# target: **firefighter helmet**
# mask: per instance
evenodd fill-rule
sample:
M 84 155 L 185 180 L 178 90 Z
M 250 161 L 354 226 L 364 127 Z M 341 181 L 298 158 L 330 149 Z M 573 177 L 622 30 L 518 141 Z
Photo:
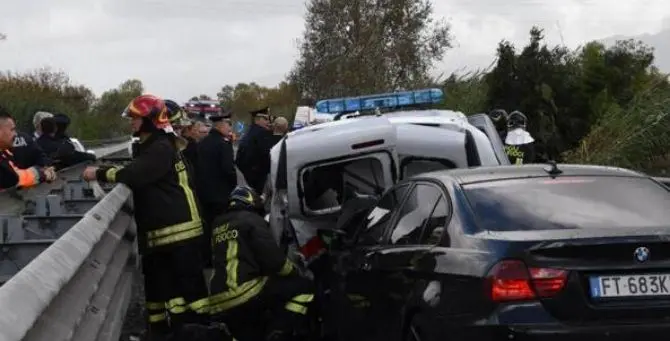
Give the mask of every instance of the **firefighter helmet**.
M 157 129 L 166 129 L 170 128 L 170 124 L 168 116 L 168 109 L 163 99 L 153 95 L 146 94 L 136 97 L 131 101 L 122 114 L 125 117 L 130 117 L 143 118 Z
M 264 212 L 264 207 L 263 202 L 261 198 L 253 189 L 248 186 L 244 185 L 239 185 L 232 191 L 229 197 L 229 204 L 231 208 L 237 208 L 251 210 L 260 212 Z
M 520 128 L 521 128 L 525 129 L 527 125 L 527 117 L 521 112 L 517 110 L 509 114 L 508 119 L 507 125 L 509 129 Z

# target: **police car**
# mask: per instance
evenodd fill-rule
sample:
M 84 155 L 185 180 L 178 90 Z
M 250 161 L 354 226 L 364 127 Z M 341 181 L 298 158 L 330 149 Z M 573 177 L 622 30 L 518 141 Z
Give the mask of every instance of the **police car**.
M 392 109 L 390 113 L 358 116 L 306 127 L 290 133 L 272 149 L 271 187 L 272 191 L 269 222 L 278 240 L 288 232 L 293 239 L 289 242 L 301 248 L 307 247 L 319 228 L 334 228 L 343 203 L 350 199 L 365 196 L 376 197 L 398 182 L 413 175 L 436 170 L 482 166 L 495 166 L 509 164 L 503 145 L 490 119 L 484 113 L 473 118 L 456 111 L 404 109 L 419 104 L 434 104 L 443 101 L 443 92 L 437 88 L 426 90 L 321 101 L 317 103 L 317 110 L 321 113 L 353 112 L 374 109 Z

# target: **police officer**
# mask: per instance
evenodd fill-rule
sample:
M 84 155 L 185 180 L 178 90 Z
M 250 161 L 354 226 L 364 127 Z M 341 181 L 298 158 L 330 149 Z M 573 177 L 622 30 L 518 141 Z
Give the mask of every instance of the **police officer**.
M 217 321 L 225 322 L 234 338 L 242 341 L 269 340 L 290 340 L 294 331 L 300 331 L 306 322 L 307 309 L 313 299 L 313 290 L 311 281 L 301 276 L 298 270 L 277 245 L 269 228 L 263 217 L 263 204 L 259 196 L 249 186 L 239 186 L 231 193 L 229 211 L 215 219 L 212 239 L 215 273 L 210 282 L 210 311 Z M 264 312 L 270 310 L 272 315 L 270 321 L 263 321 Z
M 200 250 L 203 231 L 202 223 L 186 167 L 169 124 L 166 107 L 163 100 L 151 95 L 142 95 L 132 100 L 124 112 L 124 116 L 129 117 L 134 135 L 140 138 L 138 153 L 132 162 L 124 167 L 88 167 L 83 174 L 84 179 L 125 184 L 132 189 L 139 244 L 145 283 L 145 295 L 150 329 L 153 339 L 160 339 L 172 333 L 180 334 L 186 324 L 208 322 L 207 307 L 207 290 L 202 268 Z
M 505 146 L 505 150 L 512 164 L 518 164 L 531 163 L 535 162 L 535 154 L 534 139 L 529 132 L 526 131 L 527 119 L 525 115 L 519 111 L 514 111 L 509 114 L 507 121 L 508 130 L 504 140 Z
M 18 131 L 14 139 L 11 151 L 14 155 L 15 164 L 21 168 L 27 168 L 35 166 L 42 167 L 46 167 L 52 163 L 40 146 L 30 134 Z
M 237 166 L 242 173 L 248 185 L 258 193 L 262 193 L 267 176 L 270 172 L 270 151 L 273 146 L 273 138 L 271 130 L 271 124 L 269 110 L 269 106 L 265 108 L 252 112 L 253 122 L 249 130 L 240 140 L 236 157 L 236 162 Z
M 211 231 L 210 224 L 214 218 L 225 211 L 228 201 L 228 197 L 237 184 L 237 173 L 235 167 L 233 153 L 233 147 L 228 137 L 231 130 L 230 115 L 222 114 L 215 116 L 209 116 L 213 126 L 209 133 L 197 146 L 197 154 L 198 160 L 196 168 L 196 175 L 198 194 L 202 206 L 206 224 L 205 237 L 207 242 L 211 239 Z M 210 267 L 211 261 L 211 249 L 208 242 L 205 254 L 206 267 Z

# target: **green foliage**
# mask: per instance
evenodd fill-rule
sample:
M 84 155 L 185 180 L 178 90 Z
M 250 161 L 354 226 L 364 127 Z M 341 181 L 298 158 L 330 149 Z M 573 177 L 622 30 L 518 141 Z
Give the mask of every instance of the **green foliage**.
M 282 82 L 277 86 L 273 88 L 264 87 L 254 83 L 240 83 L 234 86 L 226 85 L 217 94 L 217 98 L 221 103 L 222 107 L 233 112 L 233 120 L 250 123 L 251 119 L 250 111 L 256 110 L 269 105 L 271 112 L 275 115 L 282 116 L 291 122 L 295 114 L 298 103 L 299 96 L 297 87 L 286 82 Z
M 67 114 L 72 120 L 70 134 L 84 140 L 91 140 L 104 139 L 129 133 L 124 127 L 128 125 L 122 121 L 120 114 L 132 97 L 142 91 L 142 83 L 136 80 L 124 82 L 118 89 L 105 92 L 100 99 L 96 99 L 92 91 L 84 86 L 71 84 L 69 78 L 63 72 L 54 72 L 48 69 L 41 69 L 25 74 L 4 73 L 0 74 L 0 105 L 4 106 L 16 117 L 19 129 L 30 132 L 34 130 L 32 119 L 35 112 L 40 110 Z
M 611 143 L 627 136 L 615 128 L 633 124 L 627 121 L 635 116 L 641 122 L 648 122 L 644 115 L 658 115 L 649 111 L 659 110 L 664 104 L 654 102 L 664 97 L 658 95 L 650 96 L 669 86 L 668 82 L 653 66 L 653 50 L 639 42 L 631 41 L 621 41 L 609 49 L 594 41 L 573 52 L 562 46 L 550 47 L 543 42 L 542 29 L 532 28 L 529 43 L 519 53 L 510 42 L 500 42 L 497 52 L 497 65 L 485 77 L 488 88 L 487 100 L 490 108 L 503 108 L 507 110 L 522 110 L 529 118 L 529 131 L 536 137 L 538 150 L 547 159 L 562 160 L 564 155 L 574 162 L 589 162 L 606 160 L 608 164 L 642 167 L 642 159 L 629 159 L 629 143 Z M 637 127 L 646 132 L 644 125 Z M 637 155 L 648 155 L 648 151 Z
M 300 56 L 289 76 L 289 81 L 297 86 L 303 96 L 317 98 L 347 96 L 425 86 L 429 80 L 428 73 L 434 62 L 441 59 L 444 53 L 450 46 L 449 25 L 432 19 L 433 8 L 430 0 L 310 0 L 307 6 L 306 25 L 300 48 Z

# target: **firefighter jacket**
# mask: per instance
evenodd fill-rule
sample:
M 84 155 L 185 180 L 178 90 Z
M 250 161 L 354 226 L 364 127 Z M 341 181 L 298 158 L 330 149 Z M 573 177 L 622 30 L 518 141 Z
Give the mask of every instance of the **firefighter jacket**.
M 45 175 L 43 171 L 36 167 L 31 167 L 24 169 L 22 169 L 16 166 L 13 159 L 13 154 L 8 150 L 2 150 L 0 153 L 0 191 L 11 189 L 29 188 L 41 183 L 45 180 Z
M 275 241 L 268 225 L 262 217 L 254 212 L 232 208 L 231 210 L 215 219 L 213 223 L 212 246 L 214 273 L 211 279 L 210 313 L 214 314 L 222 312 L 243 304 L 259 294 L 270 276 L 286 276 L 296 274 L 294 266 L 278 246 Z
M 197 239 L 203 234 L 202 224 L 191 182 L 188 175 L 187 168 L 176 143 L 176 137 L 162 132 L 157 132 L 142 140 L 138 148 L 138 153 L 131 163 L 123 167 L 100 167 L 96 173 L 96 178 L 100 181 L 126 184 L 133 192 L 133 200 L 140 250 L 146 252 L 167 246 Z

